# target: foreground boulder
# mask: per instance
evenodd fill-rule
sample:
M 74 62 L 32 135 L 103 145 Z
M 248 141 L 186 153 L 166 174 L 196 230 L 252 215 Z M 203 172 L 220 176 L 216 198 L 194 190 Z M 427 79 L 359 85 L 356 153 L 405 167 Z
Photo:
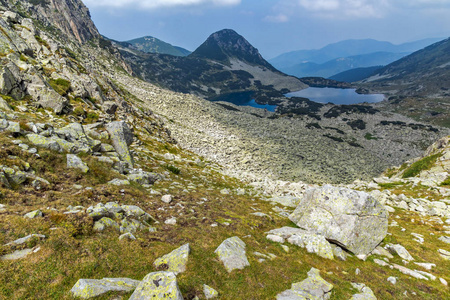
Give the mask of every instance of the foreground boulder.
M 388 214 L 384 207 L 374 198 L 367 193 L 344 188 L 334 187 L 330 185 L 326 185 L 322 187 L 308 190 L 293 213 L 289 217 L 297 226 L 311 232 L 322 235 L 328 240 L 341 246 L 357 255 L 368 255 L 383 240 L 387 233 L 388 223 Z
M 219 258 L 223 263 L 227 271 L 230 272 L 236 269 L 244 269 L 245 267 L 250 265 L 246 256 L 245 248 L 246 246 L 244 242 L 238 237 L 231 237 L 222 242 L 222 243 L 215 251 Z
M 291 289 L 285 291 L 277 295 L 276 299 L 279 300 L 307 300 L 305 299 L 324 300 L 329 299 L 331 295 L 331 290 L 333 289 L 333 285 L 324 280 L 320 275 L 320 271 L 312 267 L 308 274 L 308 278 L 298 283 L 293 283 Z
M 172 272 L 177 275 L 182 272 L 186 271 L 186 266 L 188 261 L 188 257 L 190 250 L 189 244 L 186 244 L 176 249 L 170 253 L 163 256 L 154 261 L 154 266 L 157 268 L 166 268 L 167 271 Z
M 127 278 L 104 278 L 100 280 L 92 279 L 82 279 L 78 280 L 76 284 L 72 287 L 71 292 L 74 297 L 85 299 L 89 299 L 107 293 L 111 291 L 124 292 L 129 292 L 134 290 L 140 283 L 140 281 L 135 280 Z
M 170 272 L 154 272 L 148 274 L 137 287 L 136 289 L 129 299 L 130 300 L 137 300 L 158 299 L 179 300 L 183 300 L 183 297 L 180 291 L 178 286 L 176 277 L 174 273 Z
M 116 151 L 119 155 L 122 161 L 127 162 L 131 168 L 133 165 L 133 160 L 130 152 L 128 147 L 133 141 L 134 136 L 131 130 L 128 126 L 124 121 L 115 121 L 107 124 L 106 128 L 111 138 L 113 146 Z

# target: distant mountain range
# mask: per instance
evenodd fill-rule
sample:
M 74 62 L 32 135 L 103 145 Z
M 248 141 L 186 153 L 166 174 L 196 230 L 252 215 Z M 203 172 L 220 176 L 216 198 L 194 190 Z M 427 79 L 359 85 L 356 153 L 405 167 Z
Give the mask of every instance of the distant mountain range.
M 363 81 L 364 85 L 368 90 L 391 94 L 411 96 L 450 96 L 450 38 L 434 44 L 405 57 L 386 66 L 377 71 L 371 76 Z
M 431 38 L 397 45 L 387 42 L 377 41 L 372 39 L 356 40 L 347 40 L 328 45 L 318 50 L 302 50 L 285 53 L 268 61 L 274 66 L 274 67 L 288 74 L 299 77 L 313 76 L 330 77 L 336 74 L 355 68 L 369 67 L 381 65 L 386 65 L 422 48 L 441 40 L 441 38 Z
M 308 87 L 297 78 L 285 74 L 277 70 L 262 57 L 257 49 L 252 46 L 247 40 L 232 30 L 224 29 L 213 34 L 191 54 L 185 57 L 153 53 L 144 53 L 126 43 L 116 43 L 122 55 L 132 67 L 134 73 L 143 79 L 160 85 L 178 92 L 191 93 L 210 99 L 225 94 L 246 91 L 258 91 L 275 92 L 279 94 L 302 89 Z
M 174 46 L 157 38 L 150 36 L 143 37 L 122 42 L 116 41 L 112 41 L 123 46 L 121 47 L 137 50 L 148 53 L 153 53 L 166 54 L 176 56 L 187 56 L 192 52 L 179 46 Z

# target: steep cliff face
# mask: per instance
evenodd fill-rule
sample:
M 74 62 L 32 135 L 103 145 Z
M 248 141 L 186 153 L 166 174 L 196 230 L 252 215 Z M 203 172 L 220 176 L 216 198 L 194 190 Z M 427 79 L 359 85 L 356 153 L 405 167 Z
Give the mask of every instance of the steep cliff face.
M 91 20 L 88 8 L 79 0 L 31 0 L 23 1 L 13 4 L 5 0 L 2 1 L 3 6 L 23 12 L 33 18 L 40 21 L 45 27 L 55 27 L 63 32 L 63 34 L 70 38 L 73 38 L 79 42 L 84 43 L 90 39 L 100 37 L 100 35 L 92 20 Z

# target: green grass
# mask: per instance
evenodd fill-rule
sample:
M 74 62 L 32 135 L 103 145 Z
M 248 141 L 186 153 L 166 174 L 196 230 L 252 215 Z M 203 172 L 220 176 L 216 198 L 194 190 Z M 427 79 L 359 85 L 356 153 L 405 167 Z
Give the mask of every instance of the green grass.
M 394 188 L 398 186 L 404 185 L 404 183 L 400 182 L 392 182 L 388 183 L 379 183 L 378 185 L 382 188 L 387 189 Z
M 413 177 L 419 175 L 421 171 L 425 170 L 429 170 L 436 162 L 438 158 L 442 156 L 441 152 L 438 154 L 432 155 L 424 158 L 414 163 L 409 167 L 405 170 L 402 176 L 404 178 L 408 178 Z
M 450 176 L 446 178 L 441 184 L 441 186 L 450 186 Z
M 71 87 L 71 85 L 70 81 L 60 78 L 59 78 L 55 80 L 53 79 L 49 80 L 49 83 L 52 88 L 58 93 L 62 96 L 66 96 L 69 91 Z

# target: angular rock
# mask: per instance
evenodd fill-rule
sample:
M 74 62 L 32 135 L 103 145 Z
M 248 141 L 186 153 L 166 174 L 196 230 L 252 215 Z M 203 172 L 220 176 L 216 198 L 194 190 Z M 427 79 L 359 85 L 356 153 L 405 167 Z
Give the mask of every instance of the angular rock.
M 293 283 L 290 289 L 283 292 L 277 295 L 276 298 L 278 300 L 309 300 L 307 299 L 316 300 L 325 300 L 331 298 L 331 290 L 333 289 L 333 285 L 325 281 L 320 275 L 320 271 L 312 267 L 308 274 L 308 278 L 298 283 Z
M 279 196 L 268 199 L 268 201 L 275 202 L 280 204 L 284 206 L 296 208 L 298 205 L 300 201 L 301 200 L 297 197 L 289 196 Z
M 31 143 L 36 146 L 39 147 L 45 148 L 53 151 L 62 152 L 63 150 L 61 146 L 55 141 L 40 135 L 36 134 L 29 134 L 26 136 Z
M 126 233 L 125 233 L 119 236 L 119 240 L 125 240 L 123 239 L 132 240 L 136 240 L 136 238 L 132 233 L 128 232 Z
M 33 239 L 34 238 L 41 239 L 45 239 L 46 237 L 45 235 L 37 234 L 31 234 L 22 238 L 20 238 L 14 241 L 7 244 L 5 245 L 10 246 L 12 246 L 21 245 Z
M 34 252 L 33 251 L 32 249 L 25 249 L 23 250 L 19 250 L 12 252 L 14 253 L 4 255 L 0 257 L 0 260 L 16 260 L 24 258 L 30 254 Z
M 360 291 L 361 293 L 353 295 L 351 299 L 349 300 L 377 300 L 377 299 L 372 290 L 364 284 L 360 283 L 352 283 L 352 286 Z
M 36 210 L 31 212 L 30 212 L 24 215 L 25 218 L 34 219 L 34 218 L 43 217 L 43 214 L 41 210 Z
M 130 181 L 116 178 L 108 182 L 108 184 L 117 186 L 126 185 L 130 185 Z
M 343 249 L 335 245 L 331 245 L 333 250 L 333 255 L 338 258 L 338 259 L 342 261 L 346 261 L 346 259 L 348 255 Z
M 402 266 L 395 264 L 391 265 L 396 269 L 400 271 L 402 273 L 406 275 L 412 276 L 413 277 L 417 279 L 429 280 L 428 279 L 428 278 L 417 272 Z
M 386 247 L 392 254 L 396 254 L 400 256 L 403 259 L 410 261 L 414 260 L 414 259 L 409 253 L 402 245 L 398 244 L 387 244 Z
M 150 215 L 144 211 L 144 210 L 137 206 L 133 205 L 122 205 L 122 208 L 125 212 L 127 216 L 137 218 L 146 222 L 152 222 L 156 220 Z
M 110 218 L 106 217 L 104 217 L 99 220 L 100 221 L 95 222 L 94 227 L 93 229 L 96 231 L 102 231 L 109 227 L 111 227 L 117 230 L 118 232 L 120 227 L 118 223 Z
M 236 269 L 244 269 L 245 267 L 250 265 L 246 256 L 245 248 L 246 246 L 244 242 L 238 237 L 231 237 L 222 242 L 220 246 L 214 251 L 219 257 L 228 272 L 230 272 Z
M 129 220 L 125 219 L 121 221 L 120 232 L 123 233 L 136 233 L 137 231 L 142 229 L 142 230 L 146 228 L 140 221 L 133 219 Z
M 162 195 L 161 201 L 168 204 L 168 203 L 172 202 L 173 198 L 173 196 L 171 195 L 164 195 L 163 197 Z
M 112 101 L 104 101 L 102 105 L 102 110 L 108 114 L 112 114 L 111 115 L 115 114 L 115 113 L 118 108 L 117 104 Z
M 164 268 L 165 271 L 173 272 L 176 275 L 185 271 L 188 260 L 188 257 L 190 250 L 189 244 L 186 244 L 176 249 L 170 253 L 163 256 L 155 260 L 154 264 L 155 268 L 159 269 Z
M 133 141 L 134 136 L 131 130 L 128 126 L 124 121 L 115 121 L 117 122 L 112 122 L 106 125 L 106 129 L 110 135 L 112 142 L 114 148 L 119 155 L 122 161 L 126 162 L 132 167 L 134 162 L 128 147 Z
M 83 173 L 87 173 L 89 170 L 89 168 L 77 155 L 73 154 L 67 154 L 67 167 L 69 168 L 73 168 L 81 170 Z
M 206 299 L 210 299 L 217 298 L 219 294 L 218 293 L 216 290 L 209 286 L 204 284 L 203 287 L 203 291 Z
M 438 239 L 441 241 L 445 243 L 450 244 L 450 237 L 446 236 L 442 236 Z
M 130 300 L 143 300 L 156 299 L 179 300 L 183 300 L 183 297 L 180 291 L 178 286 L 176 277 L 174 273 L 170 272 L 154 272 L 148 274 L 137 287 L 136 289 L 129 299 Z
M 366 193 L 344 188 L 340 188 L 326 185 L 320 188 L 312 189 L 308 190 L 293 213 L 289 217 L 297 226 L 313 233 L 322 235 L 327 239 L 358 255 L 359 254 L 367 255 L 383 240 L 387 233 L 388 223 L 388 214 L 384 207 L 375 199 Z
M 314 253 L 322 257 L 330 259 L 334 259 L 333 250 L 331 245 L 323 236 L 315 234 L 299 228 L 287 227 L 283 227 L 278 229 L 272 230 L 268 232 L 266 238 L 273 240 L 277 239 L 271 236 L 277 236 L 283 239 L 287 239 L 288 242 L 303 248 L 306 248 L 308 253 Z
M 442 249 L 439 249 L 438 252 L 441 257 L 446 260 L 450 260 L 450 252 Z
M 155 183 L 156 181 L 160 179 L 160 175 L 154 173 L 142 171 L 140 171 L 138 172 L 127 175 L 128 180 L 131 181 L 135 182 L 142 185 L 148 184 L 151 185 Z
M 113 291 L 120 292 L 129 292 L 135 290 L 140 283 L 140 281 L 135 280 L 127 278 L 104 278 L 100 280 L 92 279 L 79 279 L 70 291 L 74 297 L 84 299 L 88 299 L 99 296 L 106 293 Z

